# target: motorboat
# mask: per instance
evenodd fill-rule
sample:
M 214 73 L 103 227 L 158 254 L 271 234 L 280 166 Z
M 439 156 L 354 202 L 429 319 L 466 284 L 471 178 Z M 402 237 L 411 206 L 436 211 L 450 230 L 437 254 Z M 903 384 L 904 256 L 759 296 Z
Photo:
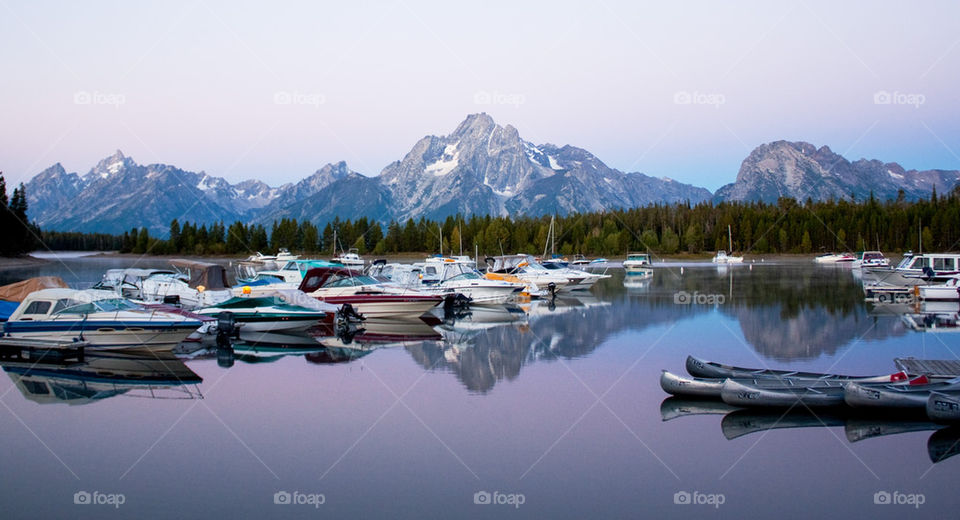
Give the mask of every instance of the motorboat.
M 582 282 L 586 277 L 587 273 L 575 274 L 553 271 L 544 267 L 531 256 L 524 254 L 513 254 L 486 258 L 487 268 L 487 273 L 505 274 L 512 275 L 527 283 L 533 284 L 539 289 L 545 289 L 550 292 L 558 292 L 571 290 Z
M 368 275 L 340 267 L 322 267 L 309 269 L 298 289 L 312 298 L 337 306 L 348 304 L 358 313 L 367 318 L 376 317 L 420 316 L 439 304 L 444 299 L 437 295 L 427 293 L 393 284 L 384 283 Z
M 276 297 L 235 297 L 216 305 L 197 310 L 197 314 L 214 317 L 224 312 L 232 313 L 235 323 L 240 324 L 240 331 L 251 332 L 302 331 L 316 325 L 322 320 L 326 319 L 328 315 L 336 312 L 336 307 L 327 304 L 327 312 L 316 307 L 323 305 L 313 299 L 314 309 L 292 303 L 286 303 L 283 299 Z
M 579 283 L 568 286 L 568 290 L 589 290 L 594 284 L 603 279 L 611 278 L 611 275 L 603 274 L 593 273 L 570 267 L 568 262 L 555 259 L 544 261 L 542 264 L 546 269 L 556 274 L 559 274 L 573 278 L 581 278 Z
M 857 253 L 856 260 L 853 261 L 852 266 L 855 269 L 870 268 L 888 268 L 890 265 L 889 260 L 879 251 L 865 251 Z
M 836 253 L 827 253 L 825 254 L 819 255 L 814 258 L 814 262 L 820 264 L 854 263 L 857 259 L 856 256 L 850 253 L 834 254 Z
M 171 349 L 201 326 L 203 322 L 188 315 L 170 313 L 157 309 L 148 309 L 121 298 L 102 299 L 89 292 L 63 288 L 38 290 L 28 295 L 4 324 L 4 333 L 13 338 L 87 341 L 93 348 L 135 348 L 140 347 L 156 350 Z
M 948 279 L 944 284 L 919 286 L 918 289 L 920 298 L 924 300 L 938 300 L 953 301 L 960 300 L 960 276 L 955 276 Z
M 153 303 L 161 302 L 179 304 L 186 308 L 192 309 L 212 306 L 230 299 L 233 295 L 227 280 L 225 268 L 219 264 L 181 259 L 174 259 L 169 262 L 178 270 L 175 274 L 163 273 L 152 274 L 141 281 L 141 295 L 143 301 Z
M 903 286 L 929 285 L 939 283 L 943 283 L 960 274 L 960 254 L 952 253 L 931 253 L 915 254 L 908 252 L 895 268 L 876 267 L 866 268 L 865 273 L 872 282 L 882 285 Z
M 648 270 L 651 266 L 650 255 L 645 253 L 629 253 L 622 265 L 627 273 L 640 273 Z
M 360 257 L 358 248 L 350 248 L 348 251 L 336 256 L 332 259 L 332 262 L 337 263 L 352 269 L 358 268 L 362 269 L 365 264 L 364 260 Z
M 249 285 L 274 284 L 281 283 L 290 284 L 291 288 L 296 288 L 302 282 L 303 276 L 309 268 L 318 267 L 335 267 L 342 264 L 320 260 L 294 259 L 285 263 L 279 269 L 258 271 L 255 275 L 247 279 L 240 280 L 241 285 Z
M 379 261 L 367 271 L 371 276 L 387 279 L 402 286 L 420 290 L 445 297 L 460 295 L 468 299 L 471 304 L 499 304 L 514 301 L 525 288 L 525 284 L 509 281 L 488 279 L 475 269 L 475 264 L 471 259 L 441 258 L 436 259 L 432 258 L 426 262 L 413 264 L 387 264 Z
M 178 273 L 174 270 L 160 269 L 124 268 L 107 270 L 99 282 L 92 286 L 90 290 L 103 291 L 107 294 L 113 294 L 114 296 L 133 300 L 143 300 L 142 286 L 145 279 L 155 275 L 165 275 L 174 276 Z

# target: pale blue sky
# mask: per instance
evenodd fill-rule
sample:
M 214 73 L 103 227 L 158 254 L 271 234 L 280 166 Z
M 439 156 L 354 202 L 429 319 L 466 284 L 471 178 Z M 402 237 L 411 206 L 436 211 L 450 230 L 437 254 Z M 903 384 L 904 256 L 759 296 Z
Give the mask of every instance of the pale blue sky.
M 501 124 L 513 124 L 528 141 L 583 146 L 614 168 L 673 178 L 714 189 L 734 179 L 741 161 L 754 146 L 777 139 L 805 140 L 848 156 L 897 161 L 909 168 L 960 168 L 960 32 L 960 3 L 927 1 L 917 8 L 894 2 L 498 2 L 279 2 L 274 4 L 225 2 L 0 2 L 0 117 L 0 166 L 9 180 L 23 181 L 56 161 L 81 174 L 118 148 L 141 163 L 163 162 L 236 180 L 255 177 L 274 185 L 302 178 L 328 162 L 346 160 L 352 168 L 370 176 L 405 154 L 422 135 L 448 133 L 469 113 L 487 111 Z M 874 96 L 889 91 L 891 104 L 875 104 Z

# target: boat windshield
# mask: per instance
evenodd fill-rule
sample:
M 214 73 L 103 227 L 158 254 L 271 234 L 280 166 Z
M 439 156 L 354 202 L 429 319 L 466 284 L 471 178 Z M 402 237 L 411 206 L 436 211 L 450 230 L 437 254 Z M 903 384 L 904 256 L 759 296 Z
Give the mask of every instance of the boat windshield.
M 71 299 L 62 299 L 58 301 L 54 307 L 53 313 L 72 314 L 89 314 L 97 312 L 110 312 L 127 311 L 140 309 L 139 306 L 126 300 L 125 299 L 106 299 L 87 302 Z
M 482 278 L 478 273 L 474 272 L 465 272 L 460 274 L 459 274 L 448 279 L 448 281 L 473 280 L 480 279 Z
M 366 275 L 355 275 L 357 276 L 347 277 L 332 278 L 322 285 L 324 288 L 347 287 L 369 285 L 376 285 L 380 283 L 373 278 Z

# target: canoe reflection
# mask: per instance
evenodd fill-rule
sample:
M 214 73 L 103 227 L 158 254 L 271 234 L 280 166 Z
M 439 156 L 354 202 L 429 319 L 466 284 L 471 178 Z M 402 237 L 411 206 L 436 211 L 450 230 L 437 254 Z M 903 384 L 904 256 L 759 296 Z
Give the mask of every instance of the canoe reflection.
M 722 415 L 721 432 L 728 441 L 752 434 L 785 429 L 832 427 L 843 427 L 847 440 L 852 443 L 880 437 L 909 433 L 931 431 L 927 444 L 930 460 L 935 464 L 960 453 L 960 425 L 949 426 L 932 422 L 922 412 L 901 414 L 893 418 L 878 412 L 866 413 L 841 408 L 833 409 L 820 409 L 764 410 L 738 408 L 715 400 L 703 400 L 669 397 L 662 402 L 660 408 L 661 418 L 664 422 L 687 416 L 708 415 Z
M 64 403 L 71 405 L 89 404 L 109 397 L 120 396 L 160 399 L 198 399 L 203 397 L 197 385 L 203 380 L 170 352 L 109 351 L 87 354 L 82 361 L 67 361 L 51 358 L 38 360 L 23 358 L 19 354 L 0 356 L 0 365 L 26 398 L 39 404 Z

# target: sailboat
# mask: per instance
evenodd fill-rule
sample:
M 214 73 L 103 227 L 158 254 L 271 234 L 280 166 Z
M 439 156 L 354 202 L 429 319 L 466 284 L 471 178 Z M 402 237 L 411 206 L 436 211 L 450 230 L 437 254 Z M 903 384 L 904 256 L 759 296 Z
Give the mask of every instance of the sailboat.
M 712 262 L 718 264 L 738 264 L 743 262 L 743 256 L 736 256 L 728 255 L 725 250 L 721 250 L 713 257 Z M 731 226 L 728 225 L 728 236 L 729 244 L 732 254 L 732 235 Z

